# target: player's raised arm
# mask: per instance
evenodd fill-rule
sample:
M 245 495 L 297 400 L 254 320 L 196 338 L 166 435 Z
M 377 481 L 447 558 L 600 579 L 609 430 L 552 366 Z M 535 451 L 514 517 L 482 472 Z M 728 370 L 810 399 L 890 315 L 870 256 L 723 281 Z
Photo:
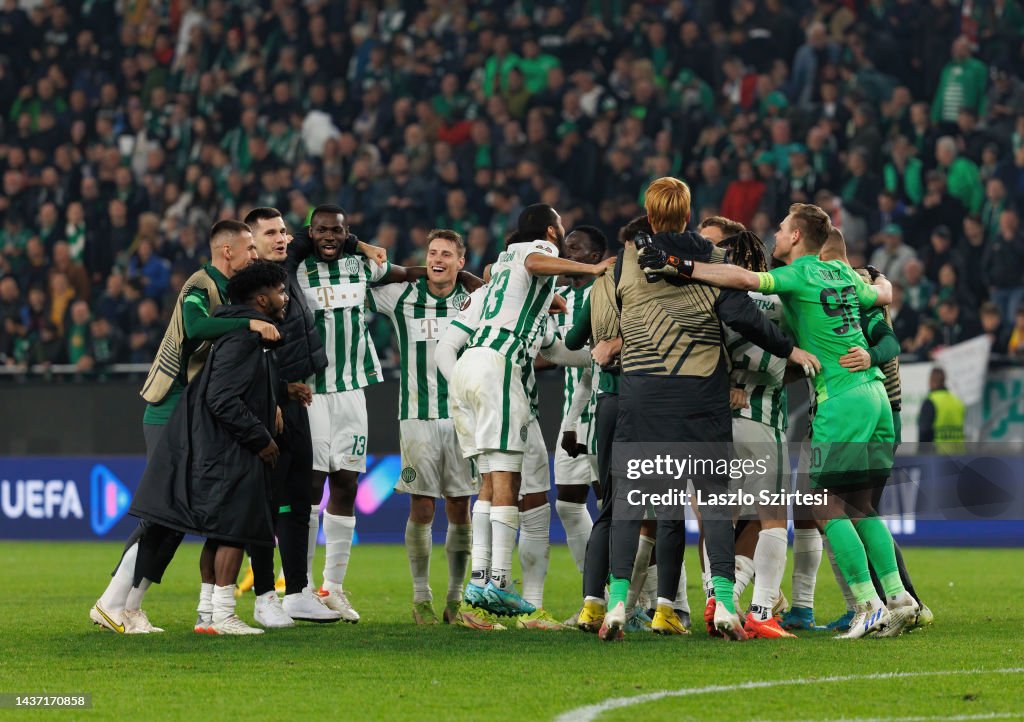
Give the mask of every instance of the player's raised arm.
M 528 274 L 536 276 L 553 276 L 564 275 L 568 276 L 589 275 L 598 275 L 613 264 L 616 259 L 612 258 L 606 259 L 597 264 L 590 264 L 580 263 L 566 259 L 551 256 L 538 252 L 528 256 L 524 264 Z

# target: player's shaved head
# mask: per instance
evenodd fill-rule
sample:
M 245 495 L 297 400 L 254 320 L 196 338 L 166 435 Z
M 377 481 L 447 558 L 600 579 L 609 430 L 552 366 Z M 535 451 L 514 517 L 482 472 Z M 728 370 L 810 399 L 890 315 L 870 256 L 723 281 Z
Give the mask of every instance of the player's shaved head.
M 849 261 L 847 255 L 847 249 L 844 237 L 841 231 L 836 228 L 832 228 L 828 236 L 819 253 L 819 260 L 826 261 L 839 260 L 849 265 Z
M 251 233 L 250 227 L 245 223 L 231 219 L 226 219 L 217 222 L 211 229 L 210 238 L 210 245 L 211 249 L 215 249 L 225 244 L 229 244 L 235 241 L 240 234 Z

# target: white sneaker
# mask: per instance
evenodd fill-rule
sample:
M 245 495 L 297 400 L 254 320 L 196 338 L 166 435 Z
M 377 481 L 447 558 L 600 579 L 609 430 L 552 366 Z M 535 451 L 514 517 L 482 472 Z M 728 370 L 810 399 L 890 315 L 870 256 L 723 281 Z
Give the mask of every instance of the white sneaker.
M 915 626 L 920 612 L 920 605 L 905 591 L 900 597 L 892 600 L 888 605 L 890 616 L 890 623 L 882 630 L 874 636 L 886 638 L 894 638 Z
M 341 614 L 341 619 L 346 622 L 352 623 L 356 623 L 360 620 L 360 616 L 350 603 L 344 591 L 341 590 L 331 591 L 321 588 L 318 594 L 323 602 L 328 608 Z
M 212 614 L 199 614 L 195 623 L 193 632 L 201 634 L 207 634 L 211 633 L 212 619 Z
M 342 619 L 342 614 L 327 607 L 322 598 L 312 592 L 310 588 L 306 588 L 300 593 L 286 595 L 283 600 L 283 610 L 292 620 L 315 622 L 335 622 Z
M 250 626 L 243 621 L 234 614 L 220 622 L 213 622 L 210 626 L 208 634 L 221 635 L 256 635 L 263 634 L 265 630 Z
M 123 617 L 125 621 L 125 634 L 135 634 L 158 633 L 164 632 L 164 629 L 152 625 L 144 611 L 140 609 L 136 610 L 125 609 L 123 613 Z
M 118 634 L 122 634 L 126 633 L 126 626 L 123 617 L 123 610 L 118 611 L 108 610 L 101 607 L 98 601 L 90 610 L 90 618 L 93 623 L 103 628 Z
M 286 628 L 295 626 L 294 621 L 283 609 L 281 601 L 276 592 L 272 590 L 256 598 L 254 609 L 254 618 L 257 623 L 266 628 Z
M 836 639 L 859 639 L 884 629 L 891 624 L 891 618 L 889 610 L 876 598 L 864 603 L 856 605 L 854 617 L 847 632 L 836 637 Z
M 722 602 L 717 602 L 714 615 L 714 628 L 727 639 L 735 641 L 744 641 L 748 638 L 744 628 L 743 623 L 735 612 L 730 613 Z

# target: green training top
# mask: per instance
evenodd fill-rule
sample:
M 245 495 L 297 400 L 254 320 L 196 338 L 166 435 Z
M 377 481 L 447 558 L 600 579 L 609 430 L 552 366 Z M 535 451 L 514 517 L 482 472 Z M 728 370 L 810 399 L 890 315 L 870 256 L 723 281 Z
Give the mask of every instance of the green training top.
M 811 254 L 799 258 L 789 265 L 769 272 L 758 273 L 760 293 L 779 295 L 783 302 L 786 323 L 796 336 L 798 346 L 816 356 L 822 365 L 822 371 L 814 379 L 817 401 L 820 403 L 849 389 L 871 381 L 884 379 L 882 372 L 875 367 L 852 373 L 839 365 L 839 358 L 854 346 L 869 348 L 860 324 L 860 309 L 871 307 L 877 298 L 877 290 L 863 281 L 854 270 L 841 261 L 821 261 Z
M 194 342 L 215 339 L 237 328 L 248 328 L 250 320 L 243 318 L 215 318 L 210 316 L 210 300 L 206 291 L 198 287 L 193 287 L 182 300 L 182 317 L 185 333 L 188 339 L 183 357 L 183 368 L 187 368 L 187 357 L 195 346 Z M 159 404 L 148 404 L 144 414 L 143 424 L 166 425 L 170 418 L 184 389 L 184 385 L 179 380 L 175 380 L 166 397 Z M 221 298 L 227 299 L 227 287 L 228 279 L 214 266 L 208 264 L 203 267 L 217 285 Z

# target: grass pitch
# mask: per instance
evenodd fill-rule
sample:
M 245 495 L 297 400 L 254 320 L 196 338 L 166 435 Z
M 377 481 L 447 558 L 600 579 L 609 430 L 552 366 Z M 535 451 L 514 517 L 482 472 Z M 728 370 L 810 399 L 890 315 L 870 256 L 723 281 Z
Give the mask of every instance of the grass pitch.
M 407 720 L 549 720 L 577 709 L 575 719 L 591 719 L 578 709 L 613 698 L 640 697 L 620 707 L 596 711 L 599 720 L 868 720 L 1024 719 L 1024 611 L 1024 550 L 905 549 L 905 555 L 919 591 L 937 616 L 935 626 L 893 640 L 833 641 L 828 634 L 801 633 L 802 639 L 729 643 L 708 638 L 700 628 L 684 639 L 631 634 L 624 643 L 606 644 L 579 631 L 479 633 L 443 625 L 424 629 L 410 623 L 411 584 L 403 547 L 360 545 L 355 548 L 346 588 L 363 621 L 356 625 L 304 625 L 244 639 L 193 634 L 199 544 L 184 544 L 162 585 L 152 588 L 144 605 L 153 621 L 168 631 L 160 635 L 118 636 L 91 625 L 87 612 L 104 586 L 121 547 L 112 543 L 26 543 L 0 542 L 6 592 L 0 600 L 0 693 L 92 693 L 91 711 L 0 711 L 5 718 L 126 719 L 196 720 L 201 718 Z M 579 605 L 579 577 L 564 546 L 553 547 L 545 605 L 561 619 L 570 616 Z M 838 616 L 842 603 L 826 562 L 818 579 L 818 622 Z M 439 613 L 446 586 L 445 550 L 435 544 L 431 580 Z M 688 550 L 689 598 L 697 620 L 702 599 L 695 556 Z M 240 616 L 252 621 L 252 594 L 239 601 Z M 688 688 L 672 697 L 649 694 Z M 913 675 L 863 679 L 888 672 Z

